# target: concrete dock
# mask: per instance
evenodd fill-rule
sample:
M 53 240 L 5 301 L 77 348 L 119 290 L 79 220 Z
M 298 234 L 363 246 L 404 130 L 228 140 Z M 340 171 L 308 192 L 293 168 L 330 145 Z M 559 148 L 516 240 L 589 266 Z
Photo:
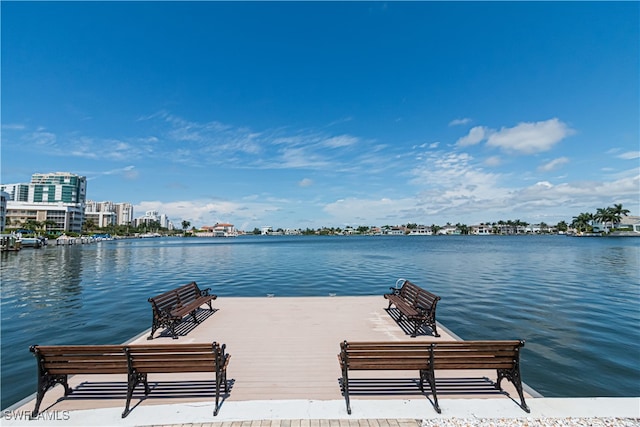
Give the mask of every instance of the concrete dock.
M 174 341 L 167 331 L 157 331 L 153 340 L 148 342 L 149 329 L 129 342 L 134 343 L 225 343 L 231 358 L 228 370 L 229 393 L 225 396 L 218 415 L 213 417 L 213 374 L 160 374 L 149 377 L 151 392 L 146 398 L 141 388 L 134 394 L 131 413 L 122 420 L 121 414 L 125 404 L 127 384 L 126 375 L 105 375 L 75 376 L 68 381 L 75 392 L 64 398 L 61 385 L 47 391 L 38 419 L 27 421 L 27 415 L 33 409 L 35 395 L 11 407 L 3 414 L 2 425 L 204 425 L 221 426 L 228 422 L 252 421 L 252 426 L 269 425 L 277 420 L 310 426 L 313 420 L 340 420 L 344 421 L 369 420 L 377 425 L 431 419 L 466 418 L 494 418 L 599 417 L 640 418 L 640 398 L 544 398 L 526 386 L 525 396 L 532 413 L 525 413 L 518 405 L 519 397 L 509 381 L 501 382 L 506 394 L 494 389 L 495 371 L 436 371 L 438 397 L 443 414 L 436 413 L 429 393 L 421 394 L 416 382 L 417 372 L 382 371 L 378 372 L 355 372 L 349 376 L 360 384 L 351 394 L 352 415 L 348 415 L 339 384 L 341 374 L 337 358 L 341 341 L 436 341 L 457 339 L 456 335 L 439 324 L 440 338 L 432 336 L 428 328 L 415 338 L 410 337 L 409 325 L 398 322 L 395 313 L 386 311 L 387 301 L 381 296 L 335 297 L 274 297 L 257 298 L 220 298 L 214 301 L 214 311 L 203 308 L 198 312 L 199 325 L 186 318 L 178 329 L 179 339 Z M 503 337 L 511 339 L 527 337 Z

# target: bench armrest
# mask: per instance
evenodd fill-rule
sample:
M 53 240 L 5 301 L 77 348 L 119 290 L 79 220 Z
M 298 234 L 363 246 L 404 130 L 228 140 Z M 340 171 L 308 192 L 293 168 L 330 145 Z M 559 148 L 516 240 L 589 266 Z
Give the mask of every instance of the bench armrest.
M 394 295 L 399 295 L 400 293 L 400 288 L 390 287 L 389 289 L 391 290 L 391 294 Z
M 205 289 L 201 289 L 200 292 L 200 296 L 210 296 L 210 294 L 211 288 L 207 288 Z

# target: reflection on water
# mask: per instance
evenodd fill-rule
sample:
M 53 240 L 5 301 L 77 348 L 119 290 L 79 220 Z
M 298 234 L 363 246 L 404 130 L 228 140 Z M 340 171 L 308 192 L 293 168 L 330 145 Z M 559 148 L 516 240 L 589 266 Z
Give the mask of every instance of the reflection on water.
M 438 319 L 464 339 L 526 339 L 522 368 L 525 381 L 545 396 L 640 396 L 640 241 L 635 239 L 573 238 L 558 236 L 520 237 L 431 236 L 419 237 L 301 237 L 254 236 L 231 239 L 138 239 L 65 247 L 53 247 L 2 254 L 2 408 L 35 391 L 35 363 L 27 348 L 32 344 L 121 343 L 149 328 L 151 313 L 146 298 L 192 280 L 220 296 L 274 296 L 381 295 L 401 277 L 407 278 L 443 297 L 438 306 Z

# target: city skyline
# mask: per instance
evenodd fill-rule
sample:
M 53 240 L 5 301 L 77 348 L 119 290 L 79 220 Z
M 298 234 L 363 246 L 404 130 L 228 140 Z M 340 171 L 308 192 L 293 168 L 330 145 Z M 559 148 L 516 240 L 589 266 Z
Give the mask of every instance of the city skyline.
M 66 172 L 87 176 L 87 200 L 131 202 L 135 212 L 163 211 L 178 226 L 183 219 L 196 226 L 230 222 L 243 231 L 268 226 L 299 229 L 369 225 L 478 223 L 506 220 L 553 224 L 615 204 L 622 204 L 633 215 L 640 215 L 639 4 L 588 2 L 345 2 L 2 2 L 2 184 L 28 182 L 33 173 Z

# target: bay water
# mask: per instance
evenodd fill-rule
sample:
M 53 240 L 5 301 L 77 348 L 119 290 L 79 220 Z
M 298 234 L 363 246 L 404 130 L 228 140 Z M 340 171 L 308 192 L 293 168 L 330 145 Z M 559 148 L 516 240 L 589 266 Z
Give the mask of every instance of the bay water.
M 343 296 L 380 295 L 380 305 L 387 306 L 382 296 L 402 277 L 442 297 L 437 308 L 437 320 L 463 339 L 525 339 L 521 366 L 524 382 L 546 397 L 640 396 L 640 238 L 583 238 L 560 236 L 243 236 L 235 238 L 167 238 L 129 239 L 72 246 L 50 246 L 40 249 L 24 249 L 18 253 L 1 253 L 1 404 L 4 409 L 36 391 L 36 363 L 28 347 L 33 344 L 121 344 L 151 327 L 151 309 L 147 298 L 193 280 L 222 298 L 231 297 Z

